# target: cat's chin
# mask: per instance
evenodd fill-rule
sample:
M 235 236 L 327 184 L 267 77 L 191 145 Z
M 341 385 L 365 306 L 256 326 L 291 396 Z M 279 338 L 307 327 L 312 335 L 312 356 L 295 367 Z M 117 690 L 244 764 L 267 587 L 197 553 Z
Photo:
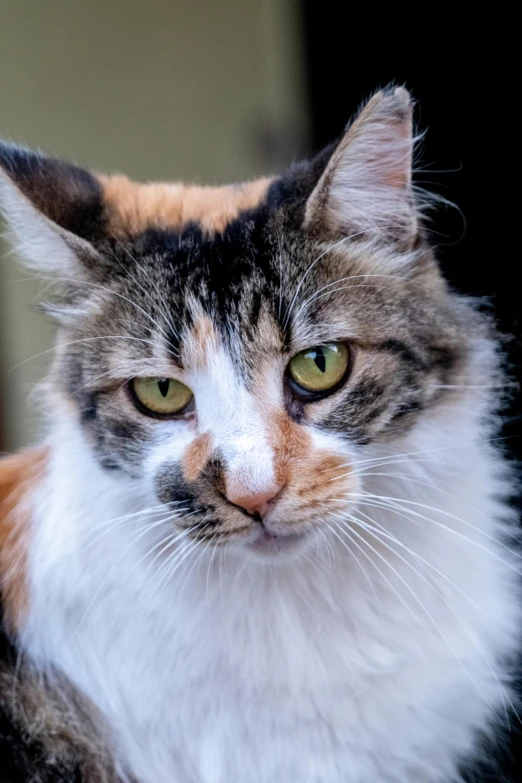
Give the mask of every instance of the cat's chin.
M 297 533 L 285 535 L 274 534 L 263 528 L 250 540 L 245 545 L 248 551 L 258 559 L 265 562 L 281 562 L 287 560 L 293 559 L 303 553 L 308 545 L 309 536 L 305 533 Z

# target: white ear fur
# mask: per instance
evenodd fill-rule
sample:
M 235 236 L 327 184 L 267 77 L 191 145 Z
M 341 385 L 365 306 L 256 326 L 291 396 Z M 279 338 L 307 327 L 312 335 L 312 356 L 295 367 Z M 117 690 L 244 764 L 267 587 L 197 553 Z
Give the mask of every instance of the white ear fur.
M 100 259 L 100 255 L 88 241 L 59 226 L 40 212 L 20 190 L 6 173 L 0 167 L 0 211 L 6 219 L 8 228 L 5 236 L 13 246 L 14 251 L 23 259 L 28 267 L 38 273 L 67 277 L 85 277 L 85 261 L 89 259 L 93 262 Z
M 402 238 L 415 235 L 417 228 L 417 219 L 411 184 L 413 140 L 412 131 L 412 103 L 408 92 L 403 88 L 397 88 L 390 92 L 378 92 L 366 105 L 345 134 L 335 151 L 307 203 L 305 225 L 325 229 L 332 234 L 344 234 L 369 231 L 386 232 Z

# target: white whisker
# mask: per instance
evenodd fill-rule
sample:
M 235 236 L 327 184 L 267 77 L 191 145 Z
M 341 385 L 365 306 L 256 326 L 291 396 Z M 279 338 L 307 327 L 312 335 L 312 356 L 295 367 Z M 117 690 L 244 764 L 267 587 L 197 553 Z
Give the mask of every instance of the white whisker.
M 433 636 L 431 629 L 429 629 L 415 613 L 409 605 L 370 556 L 350 535 L 350 539 L 358 548 L 361 552 L 368 560 L 372 565 L 380 576 L 386 583 L 416 622 L 431 636 Z M 373 551 L 393 570 L 394 570 L 387 562 L 384 558 L 377 553 L 373 549 L 363 537 L 357 536 L 359 538 Z M 338 523 L 339 530 L 347 536 L 348 534 L 346 527 Z M 351 533 L 356 533 L 352 529 Z M 338 517 L 342 520 L 342 517 Z
M 399 504 L 403 503 L 441 514 L 460 523 L 492 541 L 499 546 L 507 550 L 513 555 L 513 550 L 503 542 L 492 535 L 481 529 L 469 521 L 455 515 L 442 509 L 415 501 L 411 500 L 381 495 L 377 495 L 373 493 L 363 492 L 360 494 L 365 498 L 375 499 L 382 502 L 387 501 Z
M 352 275 L 340 278 L 323 286 L 320 288 L 301 303 L 296 313 L 296 317 L 304 310 L 309 303 L 313 302 L 317 295 L 329 288 L 330 288 L 342 282 L 363 278 L 372 278 L 376 277 L 381 278 L 388 278 L 400 280 L 402 284 L 412 282 L 406 278 L 396 275 L 372 274 L 361 274 L 357 275 Z
M 388 510 L 393 512 L 413 522 L 408 515 L 410 514 L 421 519 L 431 522 L 442 529 L 463 540 L 489 555 L 520 576 L 522 576 L 522 571 L 520 571 L 508 561 L 499 556 L 496 552 L 451 527 L 431 518 L 417 512 L 412 509 L 403 507 L 398 504 L 392 504 L 383 502 L 379 502 L 375 500 L 371 501 L 359 501 L 359 505 L 365 505 Z M 493 537 L 484 533 L 489 538 L 493 540 L 496 544 L 502 543 Z M 511 552 L 509 547 L 505 547 Z
M 26 363 L 34 359 L 44 355 L 58 350 L 61 348 L 76 344 L 101 340 L 124 340 L 154 345 L 153 341 L 145 339 L 132 337 L 127 335 L 105 335 L 101 336 L 98 336 L 83 338 L 59 344 L 51 348 L 38 353 L 21 361 L 10 368 L 9 373 Z
M 154 522 L 140 530 L 138 534 L 134 537 L 128 545 L 120 554 L 109 570 L 106 574 L 93 595 L 91 600 L 77 626 L 73 634 L 76 635 L 83 622 L 93 607 L 101 591 L 114 572 L 117 566 L 125 556 L 134 546 L 140 540 L 154 528 L 165 523 L 173 517 L 171 515 Z
M 173 331 L 174 335 L 180 339 L 180 335 L 169 314 L 168 308 L 162 295 L 155 282 L 141 265 L 137 261 L 128 250 L 114 234 L 112 234 L 113 238 L 120 246 L 137 267 L 147 278 L 155 290 L 165 310 L 158 308 L 163 317 L 168 327 Z M 126 271 L 131 280 L 138 286 L 153 304 L 154 308 L 158 307 L 158 303 L 141 284 L 119 260 L 114 252 L 110 250 L 114 258 L 124 271 Z M 172 347 L 170 340 L 163 330 L 160 330 L 167 341 L 167 344 Z M 173 350 L 172 354 L 178 356 Z
M 337 532 L 335 527 L 326 522 L 326 524 L 334 536 L 335 536 L 354 559 L 359 566 L 369 585 L 377 602 L 380 603 L 380 600 L 377 594 L 373 583 L 366 570 L 354 552 L 350 548 L 345 541 L 343 541 Z M 350 537 L 346 531 L 344 531 L 345 533 L 352 543 L 360 549 L 359 544 Z
M 383 540 L 381 532 L 372 526 L 365 523 L 350 514 L 349 517 L 350 521 L 360 526 L 370 535 L 378 541 L 384 546 L 396 557 L 408 567 L 427 585 L 435 592 L 444 603 L 464 630 L 467 636 L 483 659 L 493 675 L 498 686 L 503 702 L 505 712 L 507 717 L 507 709 L 505 699 L 505 692 L 497 676 L 489 659 L 482 649 L 475 640 L 469 628 L 463 621 L 450 603 L 435 585 L 424 576 L 404 557 Z M 460 657 L 454 650 L 437 624 L 437 628 L 449 650 L 459 663 L 477 691 L 485 700 L 494 713 L 495 711 L 493 707 L 478 687 L 472 676 Z M 397 544 L 401 543 L 396 539 L 392 539 Z

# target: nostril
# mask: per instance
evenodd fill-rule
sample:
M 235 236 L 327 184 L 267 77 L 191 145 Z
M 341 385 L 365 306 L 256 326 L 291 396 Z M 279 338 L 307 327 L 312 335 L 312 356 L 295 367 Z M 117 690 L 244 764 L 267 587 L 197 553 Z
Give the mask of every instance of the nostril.
M 242 508 L 250 514 L 264 516 L 273 507 L 282 488 L 283 487 L 274 487 L 267 491 L 250 494 L 236 494 L 232 492 L 227 492 L 226 496 L 229 502 Z

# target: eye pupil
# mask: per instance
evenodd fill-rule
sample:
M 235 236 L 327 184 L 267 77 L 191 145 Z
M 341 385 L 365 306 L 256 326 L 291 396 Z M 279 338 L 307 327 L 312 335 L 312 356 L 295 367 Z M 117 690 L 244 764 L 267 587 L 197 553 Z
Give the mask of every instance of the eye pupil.
M 167 418 L 190 412 L 194 407 L 194 400 L 192 391 L 184 384 L 174 378 L 155 377 L 136 377 L 129 382 L 129 390 L 135 403 L 141 412 L 150 415 Z
M 158 387 L 160 392 L 163 397 L 166 397 L 168 393 L 169 389 L 170 382 L 169 379 L 159 379 L 158 382 Z
M 321 348 L 316 348 L 315 353 L 314 360 L 316 365 L 321 372 L 324 373 L 326 372 L 326 358 L 324 353 Z
M 292 389 L 297 395 L 306 396 L 315 395 L 316 399 L 336 390 L 346 377 L 349 367 L 350 353 L 346 344 L 339 342 L 314 346 L 298 353 L 290 360 L 287 371 L 293 385 Z

